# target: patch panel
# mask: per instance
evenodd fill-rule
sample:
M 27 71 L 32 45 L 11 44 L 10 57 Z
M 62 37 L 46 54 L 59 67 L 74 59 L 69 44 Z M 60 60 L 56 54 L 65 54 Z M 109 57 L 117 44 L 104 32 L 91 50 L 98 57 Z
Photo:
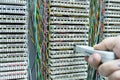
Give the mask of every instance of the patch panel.
M 26 6 L 18 6 L 6 5 L 0 5 L 0 13 L 4 13 L 13 14 L 26 14 L 27 8 Z
M 69 73 L 73 73 L 78 72 L 87 71 L 88 66 L 86 65 L 76 65 L 74 66 L 68 66 L 54 67 L 49 67 L 51 75 L 52 74 L 58 74 Z
M 105 11 L 105 15 L 103 16 L 108 17 L 119 17 L 120 16 L 120 12 L 118 11 L 107 11 L 109 10 Z
M 13 4 L 22 5 L 26 5 L 27 4 L 27 0 L 0 0 L 0 3 L 3 4 Z
M 89 27 L 87 25 L 83 26 L 79 25 L 50 25 L 50 32 L 84 32 L 84 33 L 89 31 Z
M 5 44 L 0 44 L 0 52 L 14 52 L 23 51 L 27 51 L 27 44 L 11 44 L 3 45 Z
M 84 73 L 76 73 L 68 74 L 56 75 L 51 75 L 50 77 L 51 79 L 49 80 L 82 80 L 80 79 L 88 80 L 86 79 L 87 77 L 87 72 L 82 72 Z
M 64 15 L 71 16 L 69 15 L 78 16 L 89 16 L 89 10 L 88 9 L 84 9 L 70 8 L 63 8 L 55 7 L 51 7 L 50 10 L 50 14 L 53 15 Z
M 76 53 L 72 50 L 56 50 L 58 51 L 54 50 L 56 51 L 52 50 L 49 50 L 49 57 L 52 58 L 60 58 L 73 57 L 78 57 L 82 56 L 80 57 L 86 56 L 84 54 L 80 53 Z
M 28 44 L 28 0 L 0 0 L 0 80 L 28 80 L 28 61 L 29 57 Z
M 0 34 L 0 42 L 26 42 L 27 40 L 27 35 L 25 34 L 6 34 L 8 35 L 4 34 Z
M 27 25 L 0 25 L 0 33 L 27 33 L 28 29 L 27 31 Z
M 58 40 L 56 41 L 65 40 L 74 40 L 72 41 L 79 40 L 86 40 L 87 42 L 88 38 L 88 34 L 50 34 L 50 41 L 54 41 Z
M 49 55 L 48 62 L 48 80 L 87 80 L 87 63 L 84 59 L 84 57 L 85 55 L 81 53 L 75 53 L 73 49 L 75 45 L 88 45 L 88 41 L 89 25 L 89 16 L 90 0 L 49 0 L 50 5 L 49 20 L 49 36 L 48 51 Z
M 89 0 L 49 0 L 50 2 L 50 6 L 61 6 L 74 7 L 78 7 L 85 8 L 89 8 L 90 2 Z
M 50 42 L 49 45 L 50 49 L 73 49 L 75 45 L 88 45 L 88 42 L 83 41 L 81 42 Z
M 84 64 L 88 63 L 84 60 L 84 57 L 80 57 L 76 58 L 67 58 L 61 59 L 63 58 L 59 59 L 49 59 L 49 65 L 52 66 L 62 66 L 73 65 Z
M 114 9 L 120 10 L 120 5 L 117 3 L 105 3 L 105 9 L 113 9 L 116 10 Z
M 6 72 L 0 72 L 0 78 L 1 80 L 14 79 L 21 79 L 21 78 L 25 79 L 26 78 L 27 80 L 28 76 L 27 71 L 25 70 L 23 71 L 18 71 Z
M 27 22 L 27 16 L 22 16 L 18 15 L 20 16 L 16 15 L 0 15 L 0 23 L 19 23 L 26 24 Z
M 111 37 L 115 37 L 120 35 L 120 33 L 104 33 L 103 36 L 103 38 Z
M 104 32 L 119 32 L 120 30 L 120 26 L 112 25 L 114 26 L 104 26 Z
M 85 25 L 89 24 L 89 18 L 81 18 L 75 17 L 77 18 L 73 17 L 50 17 L 50 24 L 87 24 Z
M 107 24 L 120 24 L 120 19 L 118 18 L 104 18 L 104 23 Z

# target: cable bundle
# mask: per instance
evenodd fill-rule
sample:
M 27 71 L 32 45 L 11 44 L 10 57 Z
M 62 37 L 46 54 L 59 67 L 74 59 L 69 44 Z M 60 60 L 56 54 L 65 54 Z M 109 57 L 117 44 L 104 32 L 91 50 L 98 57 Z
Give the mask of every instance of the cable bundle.
M 31 36 L 31 38 L 34 44 L 36 51 L 35 67 L 36 69 L 36 76 L 37 80 L 46 80 L 46 63 L 47 59 L 46 61 L 47 51 L 47 25 L 46 27 L 47 22 L 46 19 L 47 21 L 46 17 L 47 19 L 46 6 L 47 8 L 46 4 L 46 0 L 30 0 L 29 3 L 30 1 L 29 7 L 30 5 L 30 28 L 29 33 Z

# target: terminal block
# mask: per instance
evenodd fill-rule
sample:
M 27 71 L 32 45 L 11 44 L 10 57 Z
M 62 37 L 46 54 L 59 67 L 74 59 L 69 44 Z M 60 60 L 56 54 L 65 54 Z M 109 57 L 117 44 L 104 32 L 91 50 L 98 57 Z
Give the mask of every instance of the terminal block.
M 83 25 L 50 25 L 50 29 L 49 27 L 51 33 L 52 32 L 67 32 L 65 33 L 70 32 L 74 32 L 81 33 L 79 32 L 88 33 L 89 31 L 89 27 L 86 25 L 81 26 Z
M 50 17 L 50 24 L 89 24 L 89 18 L 81 18 L 75 17 L 77 18 L 73 17 Z
M 107 24 L 119 24 L 120 23 L 120 19 L 118 18 L 104 18 L 104 23 Z
M 103 38 L 111 37 L 115 37 L 120 35 L 120 33 L 104 33 L 103 36 Z
M 55 7 L 51 7 L 50 10 L 50 14 L 53 15 L 63 15 L 72 16 L 70 15 L 77 16 L 89 16 L 89 9 L 84 9 L 70 8 L 65 8 Z
M 74 7 L 87 8 L 89 8 L 90 4 L 90 1 L 88 0 L 49 0 L 50 4 L 50 6 L 61 6 Z
M 9 5 L 7 4 L 19 5 L 27 5 L 27 0 L 0 0 L 0 3 L 2 4 L 6 4 Z
M 0 72 L 0 79 L 2 80 L 15 79 L 27 79 L 28 78 L 28 74 L 26 70 L 22 71 L 18 71 L 6 72 Z
M 28 51 L 28 47 L 27 44 L 11 44 L 3 45 L 5 44 L 0 44 L 0 52 L 19 52 L 22 51 L 20 52 L 26 51 L 24 52 Z
M 50 41 L 61 41 L 59 40 L 63 41 L 62 40 L 68 41 L 73 40 L 73 41 L 80 40 L 78 41 L 83 40 L 89 41 L 88 40 L 88 34 L 50 34 Z
M 11 62 L 7 63 L 0 63 L 0 72 L 7 71 L 16 71 L 16 70 L 20 71 L 27 70 L 28 63 L 26 62 Z
M 50 57 L 49 61 L 49 65 L 52 66 L 59 66 L 57 67 L 61 66 L 74 65 L 86 64 L 87 63 L 84 59 L 84 57 L 80 57 L 76 58 L 71 58 L 57 59 L 51 59 Z
M 111 11 L 107 10 L 106 12 L 105 10 L 105 15 L 103 16 L 108 17 L 119 17 L 120 16 L 120 12 L 118 11 Z
M 76 53 L 72 50 L 49 50 L 49 57 L 52 58 L 60 58 L 73 57 L 81 57 L 79 56 L 83 57 L 86 56 L 84 54 L 80 53 Z
M 0 5 L 0 13 L 4 13 L 5 15 L 5 13 L 10 14 L 21 14 L 28 15 L 26 14 L 27 10 L 27 6 L 18 6 L 14 5 L 16 6 L 10 5 Z
M 0 58 L 9 57 L 20 56 L 24 56 L 25 57 L 29 55 L 27 54 L 29 53 L 25 52 L 24 53 L 18 52 L 9 53 L 11 52 L 7 53 L 2 53 L 0 54 Z
M 74 45 L 88 45 L 88 42 L 82 41 L 84 42 L 50 42 L 49 45 L 50 49 L 72 49 L 76 46 Z
M 26 24 L 27 22 L 27 16 L 14 15 L 0 15 L 0 23 L 17 23 Z
M 28 41 L 27 38 L 27 34 L 6 34 L 8 35 L 4 34 L 0 34 L 0 43 L 4 42 L 8 42 L 12 43 L 17 42 L 27 42 Z
M 120 26 L 112 25 L 108 25 L 110 26 L 104 26 L 104 32 L 107 32 L 105 33 L 110 32 L 120 32 Z
M 70 73 L 80 72 L 87 71 L 88 67 L 88 65 L 76 65 L 72 66 L 68 66 L 54 67 L 49 67 L 50 71 L 50 74 L 57 74 Z
M 77 73 L 66 74 L 56 75 L 50 75 L 50 80 L 81 80 L 82 79 L 87 80 L 87 72 L 81 72 L 83 73 L 79 72 Z
M 105 3 L 105 9 L 112 9 L 117 10 L 115 9 L 119 10 L 120 9 L 120 5 L 117 3 L 112 3 L 108 2 L 110 3 Z
M 28 56 L 18 55 L 17 56 L 15 55 L 13 56 L 1 57 L 0 59 L 0 63 L 3 62 L 11 62 L 15 61 L 22 62 L 23 60 L 23 62 L 28 60 Z
M 19 33 L 19 34 L 22 33 L 27 33 L 28 32 L 27 25 L 0 25 L 0 33 L 16 33 L 14 34 Z

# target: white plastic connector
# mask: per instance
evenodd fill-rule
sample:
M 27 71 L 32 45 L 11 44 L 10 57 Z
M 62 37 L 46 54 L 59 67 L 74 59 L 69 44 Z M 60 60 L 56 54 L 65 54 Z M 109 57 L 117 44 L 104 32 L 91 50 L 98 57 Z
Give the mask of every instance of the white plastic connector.
M 25 56 L 23 57 L 28 56 L 28 53 L 26 52 L 24 53 L 5 53 L 1 54 L 3 53 L 0 54 L 0 58 L 4 57 L 8 57 L 21 56 Z
M 1 63 L 0 66 L 0 72 L 6 71 L 10 72 L 9 71 L 13 70 L 18 71 L 23 70 L 27 70 L 28 68 L 28 63 L 26 62 L 11 62 L 7 63 Z
M 0 5 L 0 13 L 4 13 L 13 14 L 26 14 L 27 8 L 27 6 L 19 6 L 7 5 Z
M 81 32 L 85 33 L 89 32 L 89 27 L 88 26 L 74 25 L 50 25 L 50 32 Z
M 104 18 L 104 23 L 107 24 L 119 24 L 120 23 L 120 19 L 118 18 Z
M 120 34 L 120 33 L 109 33 L 105 32 L 107 33 L 103 33 L 103 38 L 114 37 L 119 36 Z
M 1 44 L 0 47 L 0 52 L 11 52 L 24 51 L 28 51 L 28 47 L 27 44 L 9 44 L 3 45 L 5 44 Z
M 84 57 L 79 57 L 77 58 L 71 58 L 57 59 L 51 59 L 50 57 L 49 61 L 49 65 L 52 66 L 58 66 L 69 65 L 82 64 L 86 64 L 87 63 L 84 59 Z
M 88 8 L 89 8 L 90 2 L 89 0 L 84 1 L 86 0 L 50 0 L 50 5 L 53 6 L 62 6 L 75 7 Z
M 115 11 L 115 9 L 119 10 L 120 9 L 120 5 L 117 3 L 105 3 L 105 9 L 114 9 Z
M 15 4 L 22 5 L 26 5 L 27 1 L 28 0 L 0 0 L 0 3 L 5 4 Z
M 105 15 L 103 16 L 108 17 L 119 17 L 120 16 L 120 12 L 118 11 L 107 11 L 109 10 L 105 11 Z
M 76 65 L 72 66 L 68 66 L 54 67 L 49 67 L 51 75 L 52 74 L 57 74 L 70 73 L 80 72 L 87 71 L 88 67 L 88 65 Z
M 89 9 L 83 9 L 69 8 L 63 8 L 55 7 L 51 7 L 50 10 L 50 14 L 53 15 L 67 15 L 68 17 L 68 15 L 81 16 L 89 16 Z
M 27 61 L 28 60 L 28 56 L 17 56 L 11 57 L 13 56 L 9 57 L 4 57 L 0 58 L 0 62 L 7 62 L 18 61 L 18 62 L 21 61 Z
M 49 50 L 49 54 L 50 58 L 60 58 L 73 57 L 80 57 L 81 56 L 82 57 L 86 55 L 80 53 L 76 53 L 72 50 L 59 50 L 55 51 L 57 50 L 52 51 L 54 50 Z
M 18 15 L 20 16 L 16 15 L 0 15 L 0 23 L 21 23 L 26 24 L 27 22 L 27 16 L 22 16 Z
M 75 73 L 67 74 L 55 75 L 50 75 L 51 80 L 79 80 L 83 79 L 86 80 L 87 76 L 87 72 L 81 72 L 79 73 Z
M 27 33 L 28 31 L 27 25 L 0 25 L 0 33 Z
M 111 25 L 109 26 L 104 26 L 104 32 L 108 33 L 107 32 L 109 31 L 110 32 L 120 32 L 120 26 L 112 25 L 114 26 Z
M 67 17 L 50 17 L 50 24 L 89 24 L 89 18 L 81 18 Z
M 22 71 L 18 71 L 6 72 L 0 72 L 0 79 L 2 80 L 13 79 L 17 79 L 22 78 L 27 80 L 28 76 L 28 74 L 26 70 Z
M 50 49 L 73 49 L 75 45 L 88 45 L 88 42 L 82 41 L 84 42 L 50 42 L 49 45 Z
M 64 41 L 71 40 L 75 41 L 78 40 L 84 40 L 88 41 L 88 34 L 50 34 L 50 41 L 55 41 L 66 40 Z
M 27 34 L 16 34 L 12 35 L 14 34 L 8 34 L 10 35 L 6 34 L 8 35 L 4 34 L 1 34 L 0 37 L 0 42 L 27 42 Z

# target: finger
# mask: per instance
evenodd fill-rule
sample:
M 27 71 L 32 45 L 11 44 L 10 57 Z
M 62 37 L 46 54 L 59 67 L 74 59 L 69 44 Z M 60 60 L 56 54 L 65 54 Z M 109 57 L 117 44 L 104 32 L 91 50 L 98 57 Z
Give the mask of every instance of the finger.
M 94 49 L 103 50 L 112 50 L 114 47 L 116 43 L 115 39 L 116 41 L 116 37 L 109 37 L 111 38 L 107 38 L 103 40 L 103 41 L 98 44 L 94 46 Z
M 104 76 L 108 76 L 112 74 L 114 72 L 118 70 L 120 70 L 120 60 L 112 60 L 114 61 L 110 61 L 105 63 L 101 65 L 100 66 L 98 69 L 98 70 L 100 73 L 101 74 Z
M 92 55 L 88 58 L 88 63 L 89 63 L 91 67 L 98 68 L 99 65 L 101 61 L 101 56 L 98 54 L 96 53 Z
M 120 36 L 118 36 L 115 42 L 116 42 L 116 44 L 114 48 L 113 49 L 114 54 L 115 53 L 117 58 L 120 58 Z
M 120 80 L 120 70 L 113 72 L 108 78 L 108 80 Z
M 86 56 L 85 59 L 88 63 L 88 58 L 90 57 Z

